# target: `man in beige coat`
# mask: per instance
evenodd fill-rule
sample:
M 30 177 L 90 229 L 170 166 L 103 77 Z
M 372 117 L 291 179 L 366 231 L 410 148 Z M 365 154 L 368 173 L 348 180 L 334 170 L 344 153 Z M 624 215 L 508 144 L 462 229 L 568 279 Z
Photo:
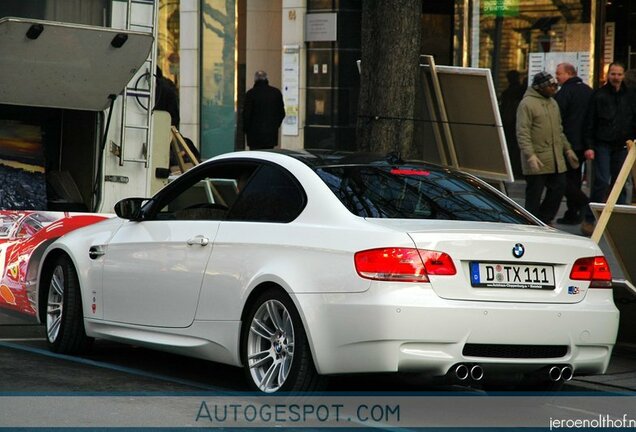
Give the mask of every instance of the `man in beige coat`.
M 567 156 L 570 165 L 578 167 L 578 159 L 562 130 L 560 111 L 557 103 L 553 97 L 557 89 L 557 81 L 549 74 L 545 72 L 540 72 L 533 77 L 532 84 L 527 90 L 517 110 L 516 134 L 521 153 L 522 171 L 526 178 L 525 208 L 546 224 L 551 224 L 558 211 L 565 191 L 566 183 L 565 173 L 568 168 L 565 160 Z M 541 200 L 544 189 L 546 189 L 545 199 Z

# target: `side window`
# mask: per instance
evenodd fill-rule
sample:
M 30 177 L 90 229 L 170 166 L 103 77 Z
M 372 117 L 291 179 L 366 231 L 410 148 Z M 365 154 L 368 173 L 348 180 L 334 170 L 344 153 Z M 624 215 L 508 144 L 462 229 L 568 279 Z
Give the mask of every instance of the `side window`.
M 17 238 L 27 238 L 31 236 L 34 232 L 34 230 L 32 226 L 27 222 L 29 221 L 25 221 L 20 227 L 17 233 L 16 234 Z
M 232 165 L 226 164 L 218 166 L 213 166 L 206 170 L 200 172 L 197 176 L 186 183 L 184 188 L 170 194 L 160 205 L 160 210 L 155 214 L 155 219 L 162 220 L 225 220 L 229 210 L 235 203 L 242 183 L 246 182 L 254 171 L 256 166 L 249 164 L 240 164 Z
M 28 238 L 34 235 L 38 231 L 43 228 L 43 221 L 39 220 L 38 215 L 34 214 L 26 218 L 21 224 L 16 234 L 17 238 Z
M 290 173 L 280 167 L 265 164 L 261 166 L 254 174 L 242 191 L 229 215 L 227 220 L 240 221 L 269 222 L 287 223 L 295 219 L 302 211 L 306 202 L 306 197 L 303 189 Z

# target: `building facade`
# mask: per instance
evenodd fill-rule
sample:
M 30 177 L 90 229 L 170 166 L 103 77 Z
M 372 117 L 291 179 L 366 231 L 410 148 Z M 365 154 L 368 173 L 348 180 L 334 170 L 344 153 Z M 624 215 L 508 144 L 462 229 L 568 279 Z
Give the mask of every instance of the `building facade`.
M 345 149 L 355 149 L 355 131 L 359 78 L 356 63 L 360 53 L 361 0 L 235 0 L 234 5 L 237 12 L 235 49 L 237 61 L 234 75 L 224 75 L 223 80 L 235 80 L 234 148 L 243 148 L 239 113 L 242 95 L 251 85 L 251 76 L 256 69 L 267 69 L 271 83 L 284 91 L 289 117 L 281 129 L 281 146 L 285 148 L 315 147 Z M 624 0 L 423 0 L 421 20 L 422 29 L 421 54 L 434 54 L 437 64 L 490 68 L 497 94 L 501 95 L 508 85 L 511 70 L 518 72 L 522 84 L 526 84 L 530 76 L 543 69 L 554 72 L 556 64 L 565 61 L 575 64 L 584 80 L 594 87 L 603 82 L 605 70 L 612 60 L 624 61 L 630 68 L 636 45 L 636 32 L 629 30 L 636 14 L 636 5 Z M 200 120 L 201 142 L 205 154 L 212 155 L 224 150 L 219 145 L 204 138 L 210 122 L 201 102 Z M 192 7 L 200 6 L 200 32 L 218 32 L 207 28 L 205 8 L 215 0 L 192 1 Z M 200 95 L 205 95 L 205 81 L 213 72 L 208 68 L 202 68 Z M 216 0 L 217 3 L 227 5 L 233 2 Z
M 156 0 L 158 4 L 158 64 L 166 77 L 173 81 L 178 89 L 180 102 L 180 131 L 199 147 L 204 158 L 245 147 L 240 114 L 245 91 L 251 87 L 254 71 L 261 69 L 268 71 L 271 84 L 283 90 L 288 115 L 281 128 L 280 144 L 284 148 L 315 148 L 355 149 L 359 75 L 356 62 L 360 56 L 360 36 L 362 0 Z M 631 24 L 636 20 L 636 5 L 628 0 L 422 0 L 421 19 L 422 33 L 421 54 L 434 54 L 437 64 L 487 68 L 491 70 L 497 94 L 501 95 L 508 85 L 511 70 L 518 72 L 522 85 L 534 73 L 543 69 L 553 72 L 557 63 L 565 61 L 575 64 L 584 80 L 594 87 L 603 82 L 605 69 L 611 61 L 618 60 L 636 68 L 636 32 Z M 0 15 L 23 16 L 108 26 L 110 12 L 119 0 L 58 0 L 36 1 L 4 0 L 0 6 Z

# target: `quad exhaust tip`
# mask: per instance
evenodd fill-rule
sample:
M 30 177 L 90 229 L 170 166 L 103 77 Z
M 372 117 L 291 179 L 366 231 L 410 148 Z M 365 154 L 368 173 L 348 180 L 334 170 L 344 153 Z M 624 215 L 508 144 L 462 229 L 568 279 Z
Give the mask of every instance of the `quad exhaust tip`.
M 557 366 L 551 366 L 548 373 L 550 379 L 554 382 L 558 381 L 560 380 L 562 375 L 561 370 L 562 369 Z
M 483 368 L 482 367 L 478 365 L 474 365 L 470 370 L 470 374 L 471 378 L 475 381 L 480 381 L 484 376 Z
M 454 373 L 457 379 L 461 381 L 465 381 L 469 378 L 474 381 L 480 381 L 484 377 L 484 373 L 483 368 L 479 365 L 472 365 L 460 364 L 455 367 Z
M 469 375 L 469 370 L 467 366 L 463 364 L 459 364 L 455 369 L 455 374 L 457 378 L 461 381 L 463 381 L 467 379 Z
M 458 364 L 454 370 L 455 377 L 460 381 L 464 381 L 469 378 L 474 381 L 481 381 L 484 377 L 484 371 L 482 366 L 477 364 L 472 365 L 468 364 Z M 573 369 L 570 365 L 563 366 L 555 365 L 548 368 L 548 376 L 550 380 L 554 382 L 561 381 L 569 381 L 574 377 Z
M 474 381 L 481 381 L 484 377 L 484 370 L 479 364 L 469 365 L 461 363 L 454 367 L 455 377 L 460 381 L 465 381 L 469 378 Z M 548 376 L 552 382 L 563 381 L 570 381 L 574 375 L 574 371 L 570 365 L 563 366 L 555 365 L 548 368 Z
M 567 366 L 566 366 L 562 368 L 561 373 L 561 378 L 565 381 L 570 381 L 573 377 L 573 370 L 571 367 Z
M 554 382 L 562 380 L 565 381 L 570 381 L 573 376 L 573 369 L 569 366 L 553 366 L 549 368 L 548 375 L 550 379 Z

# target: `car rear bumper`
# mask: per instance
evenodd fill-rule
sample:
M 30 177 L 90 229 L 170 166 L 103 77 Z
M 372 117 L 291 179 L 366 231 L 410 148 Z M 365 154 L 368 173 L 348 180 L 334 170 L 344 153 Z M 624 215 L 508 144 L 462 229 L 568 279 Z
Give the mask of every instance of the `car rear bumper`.
M 458 301 L 441 299 L 425 284 L 375 283 L 365 293 L 337 294 L 298 294 L 295 298 L 300 307 L 311 344 L 317 369 L 322 374 L 385 372 L 416 372 L 436 376 L 446 375 L 451 368 L 459 363 L 480 364 L 486 370 L 525 369 L 529 372 L 551 364 L 571 365 L 576 374 L 603 373 L 607 368 L 618 330 L 619 314 L 612 300 L 612 290 L 589 289 L 584 300 L 575 304 L 552 304 Z M 519 345 L 528 345 L 531 354 L 526 354 L 526 349 L 518 350 Z M 478 348 L 470 352 L 465 351 L 466 343 Z

